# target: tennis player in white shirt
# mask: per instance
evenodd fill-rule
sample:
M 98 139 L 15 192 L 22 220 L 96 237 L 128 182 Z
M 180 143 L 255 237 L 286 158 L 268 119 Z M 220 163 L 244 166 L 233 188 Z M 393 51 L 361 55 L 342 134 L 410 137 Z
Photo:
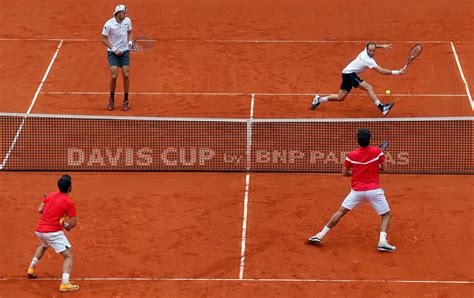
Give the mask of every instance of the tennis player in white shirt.
M 122 70 L 124 89 L 124 98 L 122 108 L 126 112 L 129 108 L 129 103 L 128 96 L 130 80 L 129 76 L 130 66 L 130 56 L 129 45 L 132 39 L 132 23 L 129 17 L 127 17 L 127 7 L 124 5 L 117 5 L 114 11 L 114 16 L 105 23 L 102 32 L 101 41 L 103 45 L 107 47 L 107 55 L 109 67 L 111 72 L 110 87 L 110 96 L 107 108 L 111 112 L 114 108 L 115 100 L 114 96 L 115 94 L 116 82 L 118 73 L 119 66 Z
M 391 44 L 379 45 L 373 42 L 369 42 L 363 51 L 359 53 L 359 55 L 344 68 L 342 72 L 342 81 L 339 92 L 338 94 L 333 94 L 326 96 L 322 96 L 316 95 L 313 100 L 311 106 L 311 110 L 314 110 L 322 103 L 330 101 L 343 101 L 350 92 L 353 87 L 360 87 L 367 91 L 370 98 L 381 111 L 386 116 L 394 105 L 394 101 L 388 104 L 384 104 L 378 99 L 372 86 L 358 76 L 358 74 L 368 68 L 373 69 L 382 74 L 387 75 L 402 75 L 405 71 L 403 68 L 398 70 L 388 70 L 379 66 L 374 59 L 374 56 L 377 48 L 382 48 L 386 50 L 391 49 Z

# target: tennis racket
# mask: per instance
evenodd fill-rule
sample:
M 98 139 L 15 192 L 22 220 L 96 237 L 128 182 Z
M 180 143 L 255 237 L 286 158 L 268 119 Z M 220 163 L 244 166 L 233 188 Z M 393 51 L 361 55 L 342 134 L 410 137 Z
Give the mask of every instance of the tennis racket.
M 404 67 L 402 68 L 405 70 L 407 69 L 409 64 L 413 62 L 421 53 L 423 49 L 423 46 L 419 43 L 417 43 L 411 48 L 409 52 L 407 61 Z
M 378 146 L 382 151 L 383 153 L 389 145 L 389 142 L 388 141 L 384 141 Z
M 154 43 L 154 40 L 149 36 L 139 36 L 131 42 L 130 49 L 130 50 L 134 51 L 138 51 L 138 52 L 142 51 L 146 51 L 153 47 Z

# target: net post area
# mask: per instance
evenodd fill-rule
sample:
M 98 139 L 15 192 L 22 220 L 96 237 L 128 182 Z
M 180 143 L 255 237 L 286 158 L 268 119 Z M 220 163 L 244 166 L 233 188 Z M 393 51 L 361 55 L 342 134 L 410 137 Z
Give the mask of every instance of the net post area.
M 0 159 L 0 170 L 7 171 L 199 171 L 316 172 L 339 173 L 346 154 L 357 148 L 356 132 L 360 128 L 369 128 L 372 133 L 372 145 L 376 146 L 386 139 L 391 143 L 385 154 L 391 172 L 396 173 L 474 174 L 473 130 L 474 117 L 399 118 L 381 119 L 239 119 L 193 118 L 125 117 L 0 113 Z

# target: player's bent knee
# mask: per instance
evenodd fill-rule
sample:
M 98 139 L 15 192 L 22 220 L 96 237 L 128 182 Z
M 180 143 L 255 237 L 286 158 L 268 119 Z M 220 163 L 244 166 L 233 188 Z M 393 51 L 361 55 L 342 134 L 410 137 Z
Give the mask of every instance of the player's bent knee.
M 66 250 L 65 250 L 60 253 L 64 258 L 68 258 L 72 259 L 73 258 L 73 254 L 72 249 L 71 247 L 67 247 Z

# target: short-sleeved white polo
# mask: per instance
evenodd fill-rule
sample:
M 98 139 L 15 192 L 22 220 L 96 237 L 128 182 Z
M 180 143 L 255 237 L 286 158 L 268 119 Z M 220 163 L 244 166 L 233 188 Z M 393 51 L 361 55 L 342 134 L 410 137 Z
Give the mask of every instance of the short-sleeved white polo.
M 346 74 L 355 73 L 357 73 L 356 74 L 361 72 L 367 68 L 373 68 L 377 66 L 377 64 L 375 60 L 369 56 L 365 48 L 361 53 L 343 69 L 342 73 Z
M 108 36 L 109 42 L 112 46 L 123 52 L 129 50 L 128 41 L 128 32 L 132 30 L 132 24 L 131 20 L 127 16 L 120 24 L 116 20 L 114 16 L 105 23 L 102 31 L 102 35 Z M 110 48 L 108 51 L 112 51 Z

